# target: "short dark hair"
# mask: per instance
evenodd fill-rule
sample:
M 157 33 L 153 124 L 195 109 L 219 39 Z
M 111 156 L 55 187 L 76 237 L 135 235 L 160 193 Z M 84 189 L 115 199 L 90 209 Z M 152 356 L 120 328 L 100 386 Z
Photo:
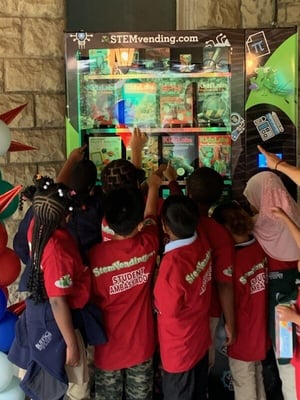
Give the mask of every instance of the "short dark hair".
M 80 196 L 90 195 L 89 193 L 95 185 L 97 180 L 97 169 L 95 163 L 88 159 L 84 159 L 77 162 L 74 166 L 71 171 L 70 182 L 69 187 L 73 190 Z
M 137 187 L 129 186 L 125 186 L 109 191 L 105 197 L 104 202 L 104 215 L 109 226 L 115 233 L 124 236 L 130 235 L 142 220 L 143 222 L 144 212 L 144 200 L 141 192 Z
M 226 202 L 221 204 L 215 208 L 212 214 L 212 218 L 213 218 L 218 222 L 223 225 L 227 226 L 232 234 L 241 235 L 248 233 L 252 231 L 254 225 L 253 220 L 250 215 L 238 202 L 234 201 L 229 201 L 231 202 Z
M 193 173 L 188 176 L 186 184 L 187 184 L 187 192 L 190 197 L 198 204 L 202 205 L 211 206 L 217 202 L 220 198 L 223 192 L 224 184 L 222 176 L 217 172 L 213 169 L 208 167 L 201 167 L 196 169 Z
M 104 168 L 101 173 L 101 181 L 104 192 L 108 192 L 117 188 L 121 186 L 126 185 L 138 186 L 139 175 L 138 170 L 131 162 L 125 159 L 118 159 L 112 161 L 108 164 Z
M 176 195 L 170 195 L 164 202 L 162 207 L 161 216 L 162 221 L 165 226 L 168 227 L 175 236 L 180 239 L 184 239 L 193 236 L 194 233 L 198 224 L 198 219 L 199 217 L 197 204 L 190 198 L 186 196 Z

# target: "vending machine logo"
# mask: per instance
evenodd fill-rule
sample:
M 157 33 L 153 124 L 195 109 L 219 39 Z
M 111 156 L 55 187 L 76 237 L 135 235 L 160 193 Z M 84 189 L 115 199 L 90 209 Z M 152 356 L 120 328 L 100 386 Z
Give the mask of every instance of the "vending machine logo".
M 82 31 L 79 31 L 74 34 L 70 34 L 70 38 L 73 38 L 73 42 L 77 41 L 78 47 L 78 49 L 85 49 L 86 42 L 88 42 L 93 38 L 93 34 L 89 34 L 84 31 L 80 30 Z
M 221 33 L 217 35 L 214 40 L 212 39 L 205 42 L 205 47 L 230 47 L 231 45 L 229 40 L 225 34 Z
M 246 42 L 247 51 L 256 57 L 261 57 L 270 54 L 270 49 L 264 33 L 262 30 L 251 35 L 250 34 Z
M 105 42 L 111 45 L 146 44 L 165 44 L 172 45 L 179 44 L 200 43 L 200 36 L 197 34 L 186 34 L 186 33 L 182 35 L 177 33 L 171 34 L 167 32 L 162 33 L 146 33 L 142 34 L 136 33 L 125 33 L 127 34 L 119 33 L 115 33 L 105 36 Z
M 285 131 L 276 113 L 272 112 L 273 113 L 268 113 L 258 118 L 253 121 L 263 141 L 266 141 L 275 136 Z

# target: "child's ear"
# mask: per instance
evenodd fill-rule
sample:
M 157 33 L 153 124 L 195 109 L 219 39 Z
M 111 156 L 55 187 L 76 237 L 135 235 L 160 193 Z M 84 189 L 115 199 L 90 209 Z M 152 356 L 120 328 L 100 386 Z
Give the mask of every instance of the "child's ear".
M 165 234 L 169 235 L 170 234 L 170 230 L 162 220 L 162 227 Z
M 143 222 L 140 222 L 137 227 L 137 230 L 140 232 L 143 228 L 144 225 Z

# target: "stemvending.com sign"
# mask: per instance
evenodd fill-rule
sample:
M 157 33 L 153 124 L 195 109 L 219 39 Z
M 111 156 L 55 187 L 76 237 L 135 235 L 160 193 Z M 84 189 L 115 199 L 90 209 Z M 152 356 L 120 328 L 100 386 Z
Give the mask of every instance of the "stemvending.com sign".
M 153 35 L 142 36 L 138 34 L 113 34 L 105 36 L 102 36 L 102 42 L 110 44 L 118 44 L 122 45 L 131 44 L 168 44 L 173 45 L 179 43 L 197 43 L 200 41 L 198 35 L 179 35 L 177 36 L 173 35 L 169 35 L 162 33 L 158 33 Z

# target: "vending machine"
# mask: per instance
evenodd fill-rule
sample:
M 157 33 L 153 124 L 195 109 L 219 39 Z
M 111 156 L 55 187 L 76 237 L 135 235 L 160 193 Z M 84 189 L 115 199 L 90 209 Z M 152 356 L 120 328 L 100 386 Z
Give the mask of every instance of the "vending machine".
M 267 166 L 264 159 L 257 149 L 257 143 L 295 165 L 297 150 L 297 82 L 298 38 L 296 26 L 291 28 L 241 29 L 153 32 L 70 32 L 65 34 L 67 100 L 66 123 L 67 153 L 84 143 L 88 143 L 88 157 L 94 161 L 100 173 L 104 166 L 113 159 L 122 157 L 130 159 L 131 153 L 129 142 L 132 130 L 137 126 L 147 133 L 149 140 L 143 151 L 143 167 L 147 173 L 150 169 L 170 160 L 176 169 L 179 183 L 184 187 L 186 176 L 199 166 L 210 166 L 224 176 L 225 195 L 242 201 L 244 186 L 249 177 Z M 288 182 L 290 191 L 295 195 L 295 188 Z
M 258 144 L 295 165 L 297 156 L 298 104 L 298 35 L 296 27 L 284 28 L 246 29 L 219 29 L 188 31 L 137 32 L 65 32 L 65 50 L 67 95 L 66 126 L 67 151 L 87 143 L 87 156 L 96 164 L 99 175 L 107 163 L 118 158 L 131 159 L 130 136 L 136 126 L 148 134 L 148 140 L 142 152 L 142 167 L 146 173 L 164 163 L 171 161 L 177 172 L 179 184 L 184 192 L 186 177 L 199 166 L 211 167 L 221 174 L 224 180 L 224 198 L 232 198 L 244 203 L 243 191 L 247 180 L 254 174 L 267 168 L 266 161 L 256 148 Z M 220 329 L 217 344 L 215 365 L 210 374 L 210 399 L 233 399 L 233 388 L 224 345 L 224 333 Z M 266 374 L 267 398 L 275 400 L 272 387 L 272 373 Z M 291 195 L 296 196 L 296 186 L 283 176 Z M 160 193 L 163 197 L 168 195 L 167 184 Z

